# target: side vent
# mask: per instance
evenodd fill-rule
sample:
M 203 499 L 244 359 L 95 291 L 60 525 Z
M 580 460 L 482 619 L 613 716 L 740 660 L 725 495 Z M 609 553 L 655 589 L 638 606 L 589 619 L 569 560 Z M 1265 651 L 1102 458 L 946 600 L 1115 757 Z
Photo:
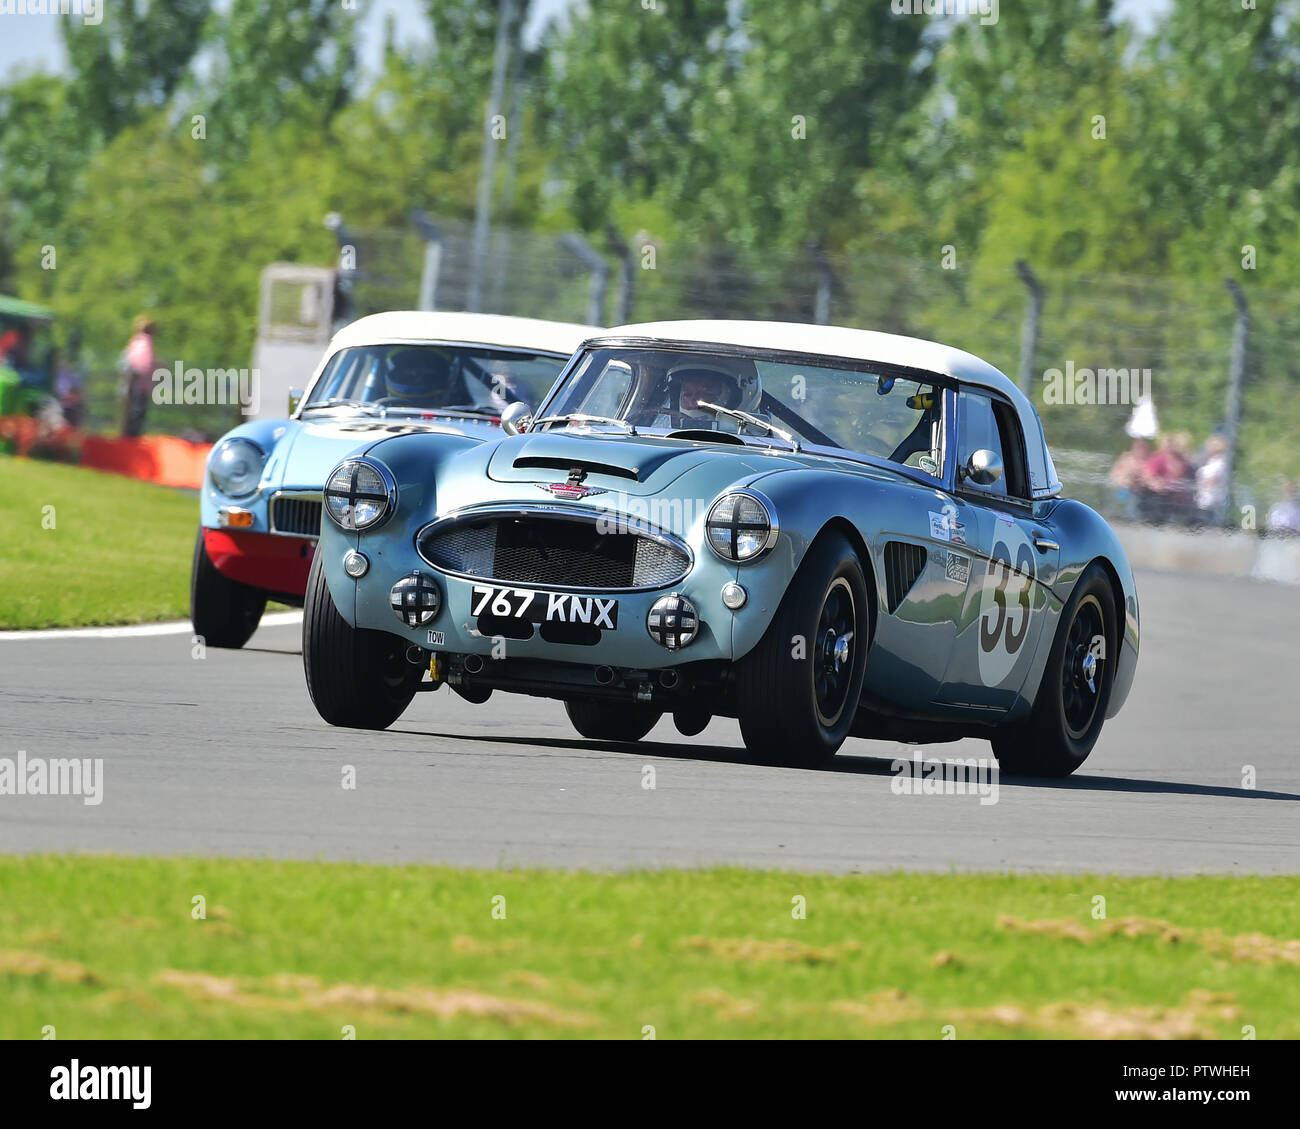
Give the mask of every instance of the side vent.
M 895 541 L 886 543 L 884 554 L 887 588 L 888 609 L 891 614 L 895 612 L 923 570 L 927 559 L 927 549 L 921 546 Z

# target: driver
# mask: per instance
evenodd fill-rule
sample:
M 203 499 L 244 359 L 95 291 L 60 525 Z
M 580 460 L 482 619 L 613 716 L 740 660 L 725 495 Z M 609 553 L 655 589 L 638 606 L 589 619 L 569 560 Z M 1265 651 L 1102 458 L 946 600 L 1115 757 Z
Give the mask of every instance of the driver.
M 709 357 L 680 362 L 672 366 L 667 373 L 667 410 L 660 418 L 667 426 L 701 427 L 737 431 L 740 422 L 717 414 L 700 405 L 706 403 L 756 414 L 761 397 L 761 384 L 754 363 L 750 360 Z
M 414 407 L 437 408 L 466 402 L 467 397 L 463 392 L 459 378 L 453 379 L 450 360 L 443 354 L 429 348 L 409 348 L 390 353 L 385 370 L 385 379 L 388 397 L 402 401 Z

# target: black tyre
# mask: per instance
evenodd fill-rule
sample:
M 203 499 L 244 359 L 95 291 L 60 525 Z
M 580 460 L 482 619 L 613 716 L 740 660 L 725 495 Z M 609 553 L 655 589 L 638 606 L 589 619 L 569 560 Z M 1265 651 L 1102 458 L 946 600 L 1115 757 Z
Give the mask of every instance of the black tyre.
M 571 722 L 580 735 L 589 739 L 633 742 L 641 740 L 660 719 L 663 712 L 643 705 L 628 705 L 602 701 L 568 700 L 564 706 Z
M 776 614 L 759 644 L 736 665 L 737 711 L 746 748 L 779 763 L 813 767 L 829 762 L 849 734 L 860 700 L 871 631 L 870 604 L 862 565 L 852 546 L 838 532 L 819 536 L 790 584 Z
M 1099 565 L 1091 565 L 1080 578 L 1063 613 L 1032 711 L 1026 720 L 991 739 L 1001 770 L 1013 774 L 1057 778 L 1068 776 L 1082 764 L 1092 750 L 1104 723 L 1113 681 L 1114 654 L 1119 644 L 1113 593 L 1106 575 Z
M 221 648 L 242 648 L 256 631 L 267 602 L 266 592 L 230 579 L 218 571 L 206 551 L 203 531 L 199 528 L 193 558 L 190 597 L 191 619 L 195 634 L 202 637 L 206 645 Z
M 412 701 L 422 677 L 423 669 L 406 661 L 407 644 L 398 637 L 382 632 L 354 629 L 339 615 L 324 579 L 321 555 L 317 554 L 310 569 L 304 606 L 302 650 L 306 680 L 311 699 L 322 719 L 335 726 L 384 730 L 400 716 Z

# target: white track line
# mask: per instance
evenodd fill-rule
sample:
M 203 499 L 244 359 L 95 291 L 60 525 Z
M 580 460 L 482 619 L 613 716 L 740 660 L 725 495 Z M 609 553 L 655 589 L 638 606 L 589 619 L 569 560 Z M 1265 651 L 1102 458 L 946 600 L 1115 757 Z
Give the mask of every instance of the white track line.
M 97 639 L 175 635 L 188 635 L 193 633 L 192 624 L 187 620 L 162 623 L 115 627 L 6 631 L 0 631 L 0 642 L 11 641 L 27 641 L 57 639 Z M 300 623 L 302 618 L 301 609 L 263 615 L 260 627 L 270 627 Z

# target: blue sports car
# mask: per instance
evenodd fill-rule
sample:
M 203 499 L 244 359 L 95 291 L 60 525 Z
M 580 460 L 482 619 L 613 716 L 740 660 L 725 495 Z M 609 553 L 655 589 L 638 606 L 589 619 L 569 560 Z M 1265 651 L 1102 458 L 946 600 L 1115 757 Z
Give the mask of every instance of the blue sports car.
M 241 648 L 256 630 L 268 598 L 290 603 L 301 602 L 321 523 L 321 491 L 329 471 L 350 450 L 398 433 L 478 434 L 484 438 L 498 432 L 501 410 L 512 400 L 540 402 L 575 349 L 596 328 L 529 319 L 464 313 L 394 312 L 363 317 L 338 332 L 329 345 L 304 397 L 290 407 L 289 418 L 249 421 L 226 433 L 210 453 L 201 496 L 200 526 L 194 550 L 191 586 L 191 616 L 195 632 L 211 646 Z
M 1137 663 L 1140 619 L 1132 570 L 1114 533 L 1092 509 L 1063 497 L 1036 410 L 1010 379 L 970 354 L 928 341 L 845 328 L 774 323 L 674 322 L 621 327 L 587 340 L 540 406 L 507 408 L 501 433 L 375 435 L 327 476 L 321 543 L 307 583 L 302 647 L 308 690 L 322 718 L 336 725 L 383 728 L 395 721 L 419 693 L 443 687 L 475 703 L 499 691 L 561 698 L 578 733 L 598 740 L 639 741 L 666 712 L 690 736 L 717 715 L 737 717 L 746 746 L 772 762 L 822 764 L 851 736 L 923 742 L 970 736 L 989 738 L 1004 770 L 1060 777 L 1080 766 L 1129 693 Z

